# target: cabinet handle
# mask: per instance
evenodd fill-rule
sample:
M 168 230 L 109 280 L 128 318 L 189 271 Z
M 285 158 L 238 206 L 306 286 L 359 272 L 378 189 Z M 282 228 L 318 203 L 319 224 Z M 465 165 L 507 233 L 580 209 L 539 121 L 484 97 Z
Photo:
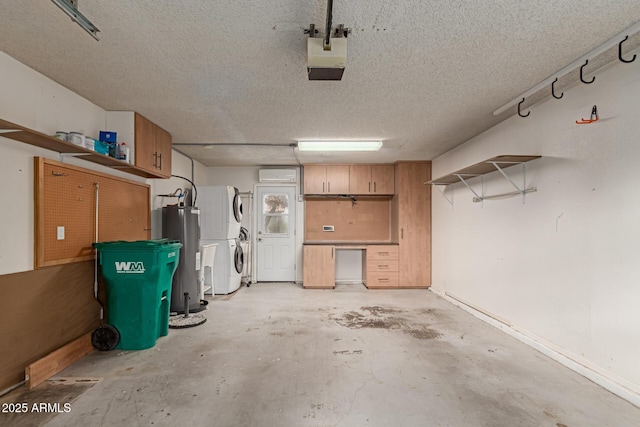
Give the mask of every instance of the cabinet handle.
M 401 239 L 405 238 L 404 237 L 403 228 L 401 228 Z
M 378 192 L 377 191 L 376 186 L 376 182 L 374 182 L 374 193 Z
M 379 264 L 378 267 L 379 268 L 389 268 L 389 266 L 387 265 L 383 265 Z
M 334 249 L 336 248 L 332 247 L 332 260 L 334 257 Z
M 324 194 L 325 190 L 325 182 L 323 182 L 323 189 L 322 191 Z
M 330 182 L 328 182 L 327 185 L 327 192 L 331 193 L 330 192 Z
M 378 252 L 379 255 L 387 255 L 390 253 L 388 252 Z
M 159 158 L 159 169 L 162 169 L 162 153 L 160 153 L 158 154 Z
M 157 154 L 158 156 L 157 152 L 154 152 L 154 158 L 153 167 L 156 168 L 157 168 Z
M 387 282 L 390 280 L 387 278 L 379 278 L 378 280 L 382 282 L 386 281 Z
M 371 192 L 371 182 L 369 182 L 369 187 L 368 191 Z

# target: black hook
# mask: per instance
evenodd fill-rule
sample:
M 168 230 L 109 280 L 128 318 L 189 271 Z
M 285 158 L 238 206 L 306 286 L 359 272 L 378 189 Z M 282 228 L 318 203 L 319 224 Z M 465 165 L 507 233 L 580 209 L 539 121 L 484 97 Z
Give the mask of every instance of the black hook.
M 594 82 L 595 80 L 595 76 L 593 77 L 591 81 L 585 81 L 583 77 L 583 68 L 588 64 L 588 60 L 587 59 L 584 65 L 580 67 L 580 79 L 583 83 L 588 84 L 590 84 Z
M 635 61 L 636 57 L 635 53 L 632 58 L 629 60 L 622 58 L 622 44 L 627 40 L 629 36 L 627 36 L 619 43 L 618 50 L 618 57 L 621 62 L 626 63 L 630 63 Z
M 561 99 L 563 97 L 563 93 L 560 94 L 560 96 L 557 96 L 555 93 L 555 84 L 558 80 L 558 78 L 556 78 L 552 84 L 552 96 L 557 99 Z
M 524 97 L 521 102 L 518 105 L 518 115 L 521 117 L 528 117 L 530 113 L 530 111 L 528 111 L 526 115 L 523 115 L 521 112 L 521 104 L 524 103 L 525 99 Z

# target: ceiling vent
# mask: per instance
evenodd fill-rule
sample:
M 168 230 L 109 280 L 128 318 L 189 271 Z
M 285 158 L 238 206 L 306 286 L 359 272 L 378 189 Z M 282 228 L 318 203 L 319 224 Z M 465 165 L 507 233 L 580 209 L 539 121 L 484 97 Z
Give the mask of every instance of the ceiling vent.
M 297 178 L 296 169 L 259 169 L 259 182 L 264 183 L 295 183 Z

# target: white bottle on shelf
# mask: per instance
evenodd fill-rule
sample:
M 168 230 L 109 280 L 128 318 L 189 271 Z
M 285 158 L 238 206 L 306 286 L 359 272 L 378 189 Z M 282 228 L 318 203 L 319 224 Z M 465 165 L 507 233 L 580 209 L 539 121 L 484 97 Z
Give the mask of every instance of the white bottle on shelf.
M 130 148 L 125 144 L 127 143 L 123 142 L 122 141 L 120 149 L 122 157 L 122 161 L 123 160 L 128 163 L 130 163 Z

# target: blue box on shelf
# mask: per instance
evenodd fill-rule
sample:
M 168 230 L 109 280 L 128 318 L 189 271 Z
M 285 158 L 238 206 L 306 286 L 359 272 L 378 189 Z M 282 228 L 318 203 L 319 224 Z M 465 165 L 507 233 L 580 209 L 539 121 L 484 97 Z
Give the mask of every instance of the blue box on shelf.
M 99 139 L 100 141 L 113 143 L 117 142 L 117 134 L 116 132 L 104 131 L 100 131 L 99 134 Z

